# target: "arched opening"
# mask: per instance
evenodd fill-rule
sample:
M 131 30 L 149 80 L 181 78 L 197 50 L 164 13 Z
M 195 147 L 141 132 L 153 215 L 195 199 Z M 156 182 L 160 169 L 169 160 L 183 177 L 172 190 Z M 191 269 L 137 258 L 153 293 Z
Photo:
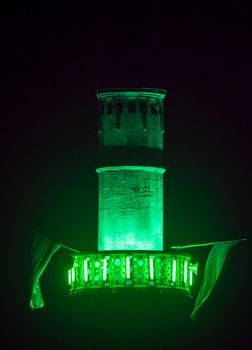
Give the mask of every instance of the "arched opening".
M 135 113 L 136 109 L 135 101 L 129 101 L 128 106 L 128 113 Z
M 106 113 L 109 114 L 113 113 L 112 112 L 112 102 L 110 102 L 112 101 L 108 102 L 106 108 L 107 106 L 106 110 Z
M 151 105 L 151 114 L 156 115 L 157 115 L 157 109 L 155 105 Z

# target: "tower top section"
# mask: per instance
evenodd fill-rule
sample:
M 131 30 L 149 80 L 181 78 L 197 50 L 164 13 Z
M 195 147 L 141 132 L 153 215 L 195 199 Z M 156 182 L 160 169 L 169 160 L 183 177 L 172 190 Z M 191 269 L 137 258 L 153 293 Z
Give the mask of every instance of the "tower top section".
M 154 88 L 118 88 L 114 89 L 106 89 L 98 90 L 96 93 L 98 99 L 112 98 L 116 97 L 135 98 L 152 98 L 159 99 L 163 100 L 166 94 L 166 90 Z
M 99 133 L 101 147 L 121 146 L 134 147 L 146 147 L 155 150 L 163 150 L 163 144 L 164 121 L 163 114 L 163 101 L 166 94 L 166 90 L 151 88 L 118 88 L 116 89 L 108 89 L 98 90 L 96 94 L 99 101 L 99 117 L 100 122 Z

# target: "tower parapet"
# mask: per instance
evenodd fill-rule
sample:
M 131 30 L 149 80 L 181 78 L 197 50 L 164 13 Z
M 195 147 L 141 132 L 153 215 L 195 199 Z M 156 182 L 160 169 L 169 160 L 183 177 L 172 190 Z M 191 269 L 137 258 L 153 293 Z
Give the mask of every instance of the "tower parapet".
M 100 145 L 104 147 L 109 146 L 129 146 L 134 147 L 141 146 L 159 150 L 163 150 L 163 134 L 164 130 L 163 115 L 163 100 L 167 91 L 159 89 L 140 88 L 136 89 L 125 89 L 101 90 L 97 92 L 97 96 L 100 102 L 100 124 L 99 131 Z

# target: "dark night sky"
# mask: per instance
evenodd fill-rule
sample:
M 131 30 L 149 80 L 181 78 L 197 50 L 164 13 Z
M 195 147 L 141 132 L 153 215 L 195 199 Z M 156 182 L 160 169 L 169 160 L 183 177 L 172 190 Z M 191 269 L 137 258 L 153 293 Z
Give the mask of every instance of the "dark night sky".
M 21 343 L 33 349 L 36 342 L 62 347 L 62 333 L 66 334 L 67 318 L 74 319 L 64 287 L 64 268 L 69 262 L 64 253 L 60 253 L 48 271 L 48 279 L 44 279 L 44 288 L 48 288 L 49 309 L 34 316 L 26 308 L 26 300 L 30 249 L 34 233 L 38 232 L 78 249 L 97 250 L 97 177 L 95 171 L 97 160 L 97 105 L 95 90 L 103 88 L 134 87 L 154 87 L 168 90 L 165 105 L 165 156 L 166 168 L 164 214 L 165 237 L 167 245 L 230 239 L 249 236 L 249 221 L 251 169 L 251 70 L 251 6 L 213 3 L 211 7 L 185 6 L 181 3 L 163 5 L 158 1 L 141 3 L 124 1 L 113 7 L 106 2 L 93 2 L 80 8 L 32 3 L 4 9 L 1 16 L 1 49 L 3 93 L 1 120 L 3 194 L 6 224 L 2 237 L 9 266 L 3 291 L 6 306 L 3 314 L 6 319 L 7 338 L 19 348 Z M 206 313 L 198 327 L 199 333 L 190 325 L 183 327 L 192 331 L 189 348 L 197 349 L 197 336 L 202 342 L 211 337 L 211 347 L 221 345 L 231 334 L 236 334 L 235 340 L 239 345 L 247 339 L 248 293 L 248 248 L 245 244 L 234 253 L 219 288 L 210 301 Z M 43 342 L 35 331 L 39 326 L 47 332 Z M 50 333 L 59 312 L 63 321 Z M 75 340 L 79 347 L 82 341 L 76 330 Z M 33 343 L 28 344 L 29 332 L 33 334 Z M 147 346 L 149 340 L 143 336 L 142 346 Z M 172 330 L 172 323 L 170 319 L 166 326 Z M 173 333 L 180 337 L 182 333 L 177 329 Z M 65 313 L 62 303 L 68 304 Z M 205 252 L 198 253 L 202 260 Z M 84 311 L 78 317 L 85 318 Z M 57 292 L 60 296 L 55 304 Z

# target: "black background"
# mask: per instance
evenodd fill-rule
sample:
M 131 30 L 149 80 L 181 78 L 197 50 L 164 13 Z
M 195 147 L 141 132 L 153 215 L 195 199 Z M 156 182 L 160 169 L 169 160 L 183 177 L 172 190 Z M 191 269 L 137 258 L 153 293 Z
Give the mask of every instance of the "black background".
M 250 314 L 249 290 L 249 229 L 251 166 L 251 101 L 251 5 L 212 3 L 211 7 L 158 1 L 130 2 L 93 2 L 77 8 L 73 5 L 36 3 L 12 5 L 2 11 L 1 22 L 2 96 L 1 124 L 3 223 L 7 222 L 1 234 L 3 244 L 2 283 L 3 341 L 7 341 L 6 347 L 47 348 L 215 348 L 235 344 L 240 347 L 251 341 L 247 319 Z M 154 295 L 91 296 L 76 300 L 69 298 L 66 282 L 66 271 L 72 259 L 62 250 L 56 254 L 41 281 L 46 303 L 46 309 L 31 312 L 28 307 L 28 289 L 31 245 L 36 232 L 80 250 L 97 250 L 97 176 L 95 172 L 98 147 L 97 127 L 98 123 L 96 89 L 120 87 L 150 87 L 166 89 L 165 110 L 165 160 L 167 171 L 165 177 L 164 226 L 166 247 L 175 244 L 186 244 L 248 237 L 248 241 L 235 248 L 215 291 L 204 307 L 200 320 L 192 324 L 189 317 L 200 283 L 196 281 L 193 300 L 185 301 Z M 190 253 L 204 266 L 209 250 L 204 248 Z

